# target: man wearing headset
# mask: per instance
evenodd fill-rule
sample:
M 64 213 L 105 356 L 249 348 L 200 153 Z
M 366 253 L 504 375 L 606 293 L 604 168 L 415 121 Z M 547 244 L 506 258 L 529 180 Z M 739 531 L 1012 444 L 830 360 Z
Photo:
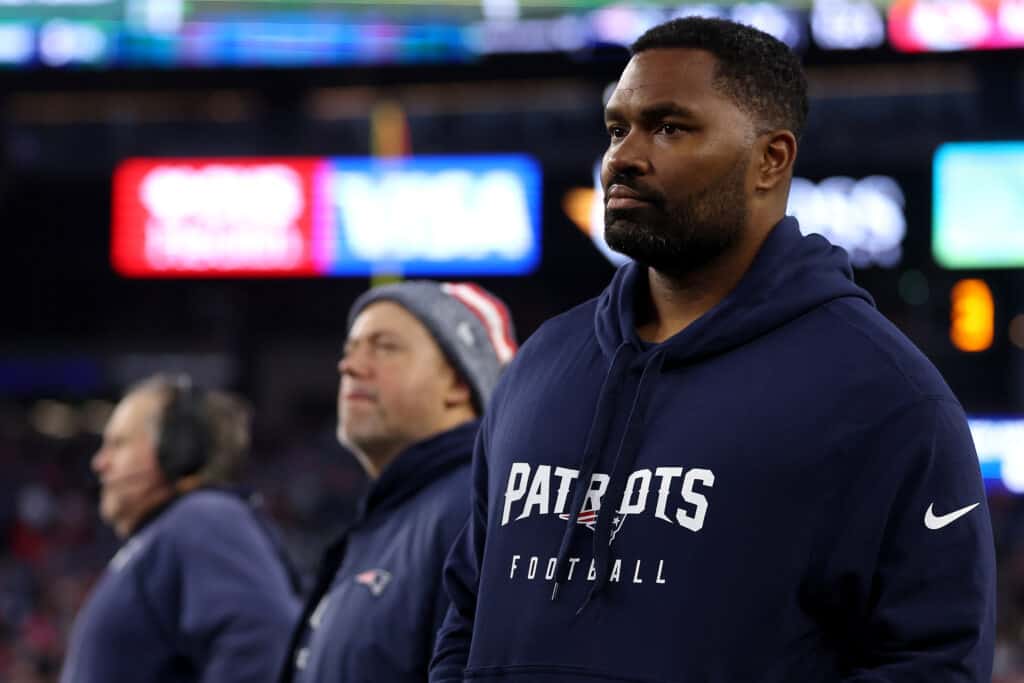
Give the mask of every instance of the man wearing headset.
M 114 411 L 104 431 L 103 444 L 91 462 L 101 484 L 100 515 L 123 541 L 76 620 L 60 683 L 183 682 L 256 683 L 272 679 L 298 612 L 295 578 L 275 537 L 247 500 L 229 488 L 245 460 L 249 439 L 248 413 L 240 401 L 224 393 L 195 391 L 187 377 L 154 376 L 131 389 Z

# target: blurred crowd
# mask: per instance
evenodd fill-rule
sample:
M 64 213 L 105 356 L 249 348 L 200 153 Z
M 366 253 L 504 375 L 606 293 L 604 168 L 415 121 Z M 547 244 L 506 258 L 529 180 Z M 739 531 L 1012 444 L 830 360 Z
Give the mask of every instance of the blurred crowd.
M 118 544 L 113 534 L 100 522 L 96 510 L 98 489 L 88 463 L 100 442 L 99 434 L 84 431 L 58 438 L 35 431 L 19 406 L 0 407 L 0 614 L 0 681 L 11 683 L 56 683 L 73 618 Z M 310 576 L 323 546 L 351 520 L 366 482 L 362 470 L 337 443 L 332 424 L 310 429 L 308 424 L 297 426 L 292 433 L 256 434 L 247 484 L 260 494 L 270 514 L 280 527 L 290 553 L 303 575 Z M 994 490 L 989 496 L 999 564 L 999 623 L 993 683 L 1024 683 L 1024 497 Z
M 83 432 L 58 438 L 37 433 L 18 406 L 0 406 L 0 681 L 11 683 L 56 683 L 73 619 L 118 544 L 114 534 L 102 524 L 97 514 L 98 488 L 88 463 L 100 442 L 99 434 Z M 312 573 L 321 550 L 351 519 L 366 480 L 362 471 L 336 441 L 332 425 L 308 434 L 274 435 L 256 433 L 247 484 L 260 495 L 271 517 L 279 524 L 292 559 L 306 577 Z
M 996 544 L 998 571 L 997 641 L 993 679 L 994 683 L 1024 683 L 1024 496 L 1001 491 L 990 493 L 989 502 Z

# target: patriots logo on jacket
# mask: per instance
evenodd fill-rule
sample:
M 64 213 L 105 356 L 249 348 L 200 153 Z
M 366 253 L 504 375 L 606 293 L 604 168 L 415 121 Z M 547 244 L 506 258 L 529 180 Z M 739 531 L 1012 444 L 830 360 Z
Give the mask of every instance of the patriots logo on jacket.
M 576 522 L 578 524 L 586 526 L 589 530 L 594 531 L 598 518 L 598 510 L 581 510 L 577 517 Z M 609 545 L 614 541 L 616 536 L 622 525 L 626 516 L 625 514 L 617 513 L 612 519 L 611 535 L 609 541 Z M 563 520 L 570 520 L 570 514 L 559 514 L 559 518 Z
M 354 577 L 355 582 L 363 585 L 367 587 L 373 596 L 380 596 L 389 583 L 392 577 L 391 573 L 382 569 L 372 569 L 361 572 Z

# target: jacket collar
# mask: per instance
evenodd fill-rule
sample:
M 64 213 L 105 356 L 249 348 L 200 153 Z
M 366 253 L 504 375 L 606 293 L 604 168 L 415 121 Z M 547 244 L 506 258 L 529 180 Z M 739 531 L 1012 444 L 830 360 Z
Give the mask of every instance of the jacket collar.
M 421 489 L 453 469 L 470 462 L 476 435 L 479 428 L 479 420 L 473 420 L 414 444 L 398 455 L 372 484 L 360 504 L 357 520 L 361 521 L 394 508 L 417 493 Z

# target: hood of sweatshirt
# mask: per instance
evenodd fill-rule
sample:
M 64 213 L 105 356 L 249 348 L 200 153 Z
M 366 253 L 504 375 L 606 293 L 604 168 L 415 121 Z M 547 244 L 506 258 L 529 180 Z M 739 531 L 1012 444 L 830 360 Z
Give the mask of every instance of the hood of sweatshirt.
M 668 362 L 685 362 L 725 352 L 776 328 L 831 300 L 843 297 L 857 297 L 874 304 L 869 294 L 854 283 L 847 253 L 818 235 L 802 236 L 795 218 L 786 217 L 772 229 L 751 266 L 733 291 L 703 316 L 678 334 L 657 346 Z M 646 289 L 646 269 L 631 261 L 619 269 L 610 284 L 599 298 L 594 320 L 596 336 L 605 355 L 612 358 L 623 343 L 639 354 L 644 348 L 636 332 L 635 299 L 639 288 Z

